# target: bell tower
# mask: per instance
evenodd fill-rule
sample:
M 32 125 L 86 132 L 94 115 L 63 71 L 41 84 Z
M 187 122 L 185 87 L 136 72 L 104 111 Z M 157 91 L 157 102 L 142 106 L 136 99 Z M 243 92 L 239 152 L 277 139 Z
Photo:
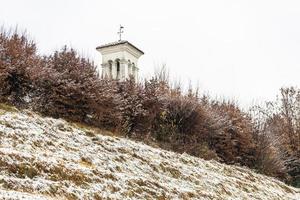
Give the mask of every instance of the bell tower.
M 136 81 L 138 78 L 138 70 L 139 72 L 138 63 L 138 59 L 145 53 L 139 49 L 129 42 L 125 40 L 121 40 L 122 28 L 120 25 L 120 32 L 118 33 L 120 37 L 119 41 L 106 44 L 99 46 L 96 48 L 102 55 L 102 73 L 101 77 L 104 78 L 117 79 L 115 80 L 123 81 L 130 78 L 132 76 Z

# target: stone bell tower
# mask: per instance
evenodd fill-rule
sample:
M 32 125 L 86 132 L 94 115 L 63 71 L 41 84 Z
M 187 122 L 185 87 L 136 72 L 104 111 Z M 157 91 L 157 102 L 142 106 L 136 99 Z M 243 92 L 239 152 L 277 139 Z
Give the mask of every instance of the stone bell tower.
M 114 42 L 99 46 L 96 48 L 102 55 L 102 78 L 108 78 L 123 81 L 127 79 L 131 76 L 136 80 L 138 79 L 138 70 L 139 72 L 138 63 L 138 59 L 145 53 L 139 49 L 129 42 L 125 40 L 121 40 L 122 26 L 120 26 L 120 41 Z

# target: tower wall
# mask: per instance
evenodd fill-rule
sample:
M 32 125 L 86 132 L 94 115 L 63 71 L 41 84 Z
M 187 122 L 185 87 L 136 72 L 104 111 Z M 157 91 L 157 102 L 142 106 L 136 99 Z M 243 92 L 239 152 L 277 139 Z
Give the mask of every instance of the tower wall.
M 131 76 L 133 76 L 137 81 L 138 77 L 138 60 L 141 55 L 143 55 L 143 52 L 139 50 L 128 42 L 126 41 L 119 41 L 119 43 L 113 43 L 110 45 L 106 45 L 98 47 L 97 50 L 101 52 L 102 56 L 102 77 L 104 78 L 108 78 L 117 79 L 121 81 L 123 81 L 127 79 Z M 117 65 L 118 61 L 120 64 L 119 71 L 116 69 L 118 69 Z

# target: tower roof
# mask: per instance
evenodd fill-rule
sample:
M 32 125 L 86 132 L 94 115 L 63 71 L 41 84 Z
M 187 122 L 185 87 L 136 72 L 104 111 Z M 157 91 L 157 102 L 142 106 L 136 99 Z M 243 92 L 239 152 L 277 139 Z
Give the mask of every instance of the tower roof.
M 135 46 L 129 42 L 125 40 L 120 40 L 120 41 L 109 43 L 102 45 L 101 45 L 95 48 L 98 50 L 103 49 L 109 47 L 120 45 L 124 44 L 128 44 L 129 45 L 138 51 L 143 55 L 145 53 L 139 49 Z

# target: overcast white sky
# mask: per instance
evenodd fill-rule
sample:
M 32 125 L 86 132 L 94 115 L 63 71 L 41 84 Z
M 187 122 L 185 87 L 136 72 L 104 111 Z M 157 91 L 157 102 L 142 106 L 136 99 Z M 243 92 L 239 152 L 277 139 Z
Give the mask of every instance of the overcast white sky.
M 125 27 L 124 39 L 129 41 L 144 51 L 145 55 L 141 57 L 139 64 L 141 75 L 145 76 L 153 72 L 156 65 L 166 63 L 173 77 L 180 78 L 183 83 L 191 80 L 194 84 L 198 83 L 202 92 L 208 92 L 214 96 L 234 98 L 244 106 L 250 105 L 254 101 L 271 100 L 275 98 L 281 86 L 300 86 L 300 0 L 187 0 L 183 1 L 169 0 L 153 0 L 149 1 L 133 0 L 16 0 L 0 0 L 0 23 L 7 27 L 18 25 L 21 30 L 26 29 L 36 42 L 41 53 L 49 53 L 61 47 L 65 44 L 70 45 L 82 53 L 91 57 L 99 66 L 101 61 L 100 53 L 95 50 L 95 46 L 117 40 L 117 30 L 120 23 Z

